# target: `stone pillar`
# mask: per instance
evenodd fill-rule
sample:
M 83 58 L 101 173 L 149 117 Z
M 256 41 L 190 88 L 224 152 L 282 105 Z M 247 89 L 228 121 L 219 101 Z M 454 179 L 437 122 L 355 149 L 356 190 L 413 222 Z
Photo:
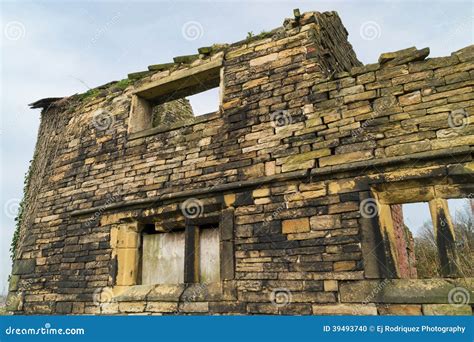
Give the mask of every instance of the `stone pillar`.
M 388 269 L 384 271 L 390 273 L 385 277 L 392 278 L 399 278 L 401 273 L 400 270 L 399 258 L 397 250 L 395 230 L 391 213 L 391 209 L 390 205 L 378 203 L 378 213 L 381 233 L 383 241 L 385 248 L 385 252 L 387 259 L 387 265 Z
M 152 127 L 152 109 L 150 103 L 146 100 L 136 95 L 134 95 L 131 102 L 130 117 L 129 122 L 128 133 L 132 133 L 139 132 Z
M 136 285 L 137 281 L 139 266 L 139 257 L 140 231 L 138 222 L 127 222 L 125 223 L 120 223 L 112 228 L 111 237 L 111 245 L 113 250 L 113 254 L 117 259 L 117 272 L 115 285 L 118 287 Z
M 429 202 L 430 211 L 432 219 L 434 234 L 437 246 L 440 265 L 440 272 L 443 277 L 453 277 L 458 275 L 459 271 L 457 266 L 458 260 L 455 248 L 455 236 L 454 227 L 449 212 L 448 205 L 446 199 L 436 198 Z

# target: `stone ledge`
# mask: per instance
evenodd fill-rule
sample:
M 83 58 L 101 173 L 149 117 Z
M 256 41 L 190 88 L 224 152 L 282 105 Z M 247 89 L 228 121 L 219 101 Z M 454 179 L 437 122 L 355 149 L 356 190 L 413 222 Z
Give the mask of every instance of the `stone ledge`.
M 237 300 L 236 292 L 232 290 L 232 284 L 227 282 L 220 283 L 197 284 L 170 284 L 148 285 L 135 285 L 130 287 L 120 294 L 113 297 L 113 302 L 138 302 L 142 301 L 149 302 L 201 302 L 210 301 L 233 300 Z
M 442 315 L 472 315 L 472 311 L 471 306 L 467 305 L 463 305 L 441 304 L 427 304 L 422 306 L 423 314 L 427 316 Z
M 346 303 L 372 303 L 415 304 L 449 304 L 449 298 L 450 291 L 457 287 L 464 289 L 457 292 L 463 291 L 470 294 L 465 296 L 467 302 L 463 304 L 474 303 L 474 278 L 444 279 L 400 279 L 345 281 L 340 283 L 340 294 L 341 302 Z M 451 292 L 451 296 L 456 300 L 455 293 Z
M 415 153 L 404 156 L 398 156 L 379 159 L 374 159 L 367 161 L 362 161 L 338 165 L 311 169 L 311 175 L 312 179 L 318 177 L 339 172 L 345 172 L 352 171 L 364 168 L 389 166 L 394 165 L 400 165 L 398 164 L 422 160 L 427 160 L 467 154 L 471 153 L 474 150 L 468 146 L 455 148 Z

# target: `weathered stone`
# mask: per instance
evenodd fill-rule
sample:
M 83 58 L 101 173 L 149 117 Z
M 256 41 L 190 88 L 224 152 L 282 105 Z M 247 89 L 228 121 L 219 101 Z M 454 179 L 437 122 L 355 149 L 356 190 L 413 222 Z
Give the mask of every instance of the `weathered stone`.
M 372 159 L 373 155 L 371 151 L 358 151 L 356 152 L 346 153 L 344 154 L 325 157 L 319 159 L 319 166 L 321 167 L 340 164 L 347 163 L 364 160 Z
M 33 273 L 35 270 L 36 264 L 36 260 L 34 259 L 23 259 L 21 260 L 16 260 L 13 265 L 12 272 L 13 275 L 24 275 Z
M 209 311 L 209 303 L 205 302 L 197 302 L 191 303 L 189 302 L 179 303 L 179 311 L 181 312 L 200 313 L 204 313 Z
M 359 303 L 368 301 L 376 303 L 413 304 L 446 303 L 450 291 L 457 286 L 472 292 L 474 288 L 472 280 L 466 279 L 451 279 L 447 280 L 441 279 L 392 279 L 383 281 L 371 280 L 367 280 L 356 282 L 344 282 L 340 283 L 340 293 L 342 302 L 348 302 Z M 474 298 L 471 296 L 468 303 L 473 303 Z
M 257 66 L 273 61 L 274 61 L 277 59 L 278 55 L 277 53 L 273 53 L 268 55 L 256 58 L 250 61 L 250 67 Z
M 156 64 L 148 66 L 148 69 L 151 71 L 160 71 L 168 69 L 174 66 L 176 64 L 172 63 L 164 63 L 160 64 Z
M 339 262 L 335 262 L 333 266 L 334 267 L 334 271 L 347 271 L 354 270 L 356 266 L 356 263 L 353 261 L 337 261 Z
M 174 63 L 190 63 L 198 59 L 199 57 L 199 55 L 195 54 L 196 55 L 192 55 L 178 56 L 173 58 Z
M 471 306 L 467 305 L 445 304 L 422 304 L 423 310 L 423 314 L 432 316 L 435 315 L 461 315 L 472 316 L 472 310 Z
M 377 315 L 377 309 L 374 304 L 364 305 L 356 305 L 338 304 L 333 305 L 313 305 L 312 307 L 314 315 Z
M 339 216 L 337 215 L 317 215 L 319 216 L 315 216 L 311 217 L 310 221 L 311 229 L 314 230 L 321 230 L 334 229 L 341 228 L 341 221 Z
M 422 102 L 421 101 L 421 95 L 419 91 L 415 92 L 401 96 L 399 98 L 400 105 L 404 106 L 409 105 L 411 105 Z
M 122 302 L 124 303 L 119 303 L 119 311 L 122 313 L 134 313 L 143 312 L 145 308 L 145 302 Z
M 324 291 L 332 291 L 337 292 L 338 290 L 338 282 L 335 280 L 325 280 L 324 283 Z
M 377 306 L 379 314 L 382 315 L 398 315 L 396 316 L 404 315 L 408 315 L 413 316 L 418 315 L 422 315 L 421 305 L 413 305 L 407 304 L 409 305 L 401 304 L 392 304 L 390 305 L 381 305 Z

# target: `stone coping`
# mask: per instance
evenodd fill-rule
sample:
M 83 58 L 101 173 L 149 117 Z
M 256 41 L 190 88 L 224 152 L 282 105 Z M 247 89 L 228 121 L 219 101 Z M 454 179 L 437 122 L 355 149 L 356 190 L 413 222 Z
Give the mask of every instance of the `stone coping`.
M 474 278 L 449 278 L 415 279 L 391 279 L 371 280 L 349 281 L 342 281 L 339 288 L 340 292 L 340 299 L 342 303 L 364 303 L 409 304 L 448 304 L 459 305 L 474 304 Z

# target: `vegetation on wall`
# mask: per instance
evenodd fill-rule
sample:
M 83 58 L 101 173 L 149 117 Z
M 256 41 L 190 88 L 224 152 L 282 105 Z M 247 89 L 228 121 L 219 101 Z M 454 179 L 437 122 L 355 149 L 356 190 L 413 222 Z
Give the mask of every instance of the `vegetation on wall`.
M 25 174 L 23 192 L 23 197 L 19 205 L 18 211 L 17 215 L 15 219 L 16 224 L 15 225 L 15 229 L 12 240 L 10 248 L 10 255 L 13 262 L 16 256 L 17 247 L 20 236 L 20 231 L 24 216 L 25 209 L 27 205 L 28 201 L 28 190 L 30 182 L 31 177 L 31 173 L 33 161 L 30 159 L 30 164 L 28 170 Z
M 113 85 L 113 88 L 116 88 L 121 90 L 125 90 L 132 82 L 131 80 L 127 78 L 128 79 L 123 79 L 119 81 Z

